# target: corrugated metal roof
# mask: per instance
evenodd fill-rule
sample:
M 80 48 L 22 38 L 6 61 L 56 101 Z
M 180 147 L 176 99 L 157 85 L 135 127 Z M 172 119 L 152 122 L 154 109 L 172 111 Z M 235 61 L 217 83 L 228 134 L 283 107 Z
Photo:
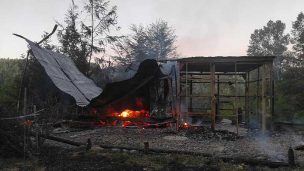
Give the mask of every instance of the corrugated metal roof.
M 76 100 L 76 104 L 82 107 L 87 106 L 90 102 L 90 100 L 98 96 L 102 91 L 102 89 L 96 86 L 94 82 L 79 71 L 72 60 L 68 57 L 62 54 L 58 53 L 42 48 L 32 41 L 26 40 L 30 46 L 34 56 L 44 68 L 47 74 L 51 79 L 57 88 L 58 88 L 62 91 L 72 96 Z

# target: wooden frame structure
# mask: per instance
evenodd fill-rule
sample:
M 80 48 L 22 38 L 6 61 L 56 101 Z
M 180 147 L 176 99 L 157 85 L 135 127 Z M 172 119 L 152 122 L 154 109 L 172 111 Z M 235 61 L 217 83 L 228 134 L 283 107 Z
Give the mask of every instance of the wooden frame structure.
M 273 64 L 274 56 L 248 56 L 230 57 L 194 57 L 182 58 L 170 60 L 177 62 L 177 73 L 176 118 L 179 125 L 186 121 L 189 124 L 189 118 L 202 118 L 203 122 L 208 121 L 211 123 L 211 128 L 215 130 L 216 121 L 220 118 L 230 118 L 236 126 L 237 133 L 240 122 L 250 127 L 259 128 L 263 131 L 272 129 L 272 117 L 274 110 L 274 97 Z M 230 104 L 231 108 L 227 108 Z

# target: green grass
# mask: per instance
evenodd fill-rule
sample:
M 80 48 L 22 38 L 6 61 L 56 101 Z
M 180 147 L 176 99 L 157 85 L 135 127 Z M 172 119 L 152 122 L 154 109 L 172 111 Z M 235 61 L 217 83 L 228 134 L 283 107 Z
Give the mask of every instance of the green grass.
M 283 171 L 297 171 L 304 170 L 304 168 L 291 168 L 287 167 L 279 168 L 272 168 L 261 166 L 250 166 L 243 163 L 236 163 L 224 162 L 221 160 L 210 157 L 206 157 L 197 155 L 168 154 L 135 152 L 135 153 L 107 150 L 94 150 L 87 152 L 83 150 L 77 150 L 67 151 L 57 159 L 51 156 L 44 159 L 36 160 L 26 160 L 24 163 L 23 159 L 0 159 L 0 170 L 36 170 L 40 171 L 47 170 L 74 170 L 83 169 L 94 170 L 103 167 L 107 170 L 111 169 L 136 170 L 145 170 L 149 171 L 166 170 L 213 170 L 228 171 L 232 170 L 237 171 L 253 170 L 264 171 L 272 171 L 276 170 Z M 51 162 L 46 165 L 46 162 Z

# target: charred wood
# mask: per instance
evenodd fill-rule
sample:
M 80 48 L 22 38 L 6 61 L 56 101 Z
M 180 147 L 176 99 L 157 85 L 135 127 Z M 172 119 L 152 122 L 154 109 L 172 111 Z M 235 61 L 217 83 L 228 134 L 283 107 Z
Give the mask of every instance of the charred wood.
M 298 145 L 300 146 L 297 146 L 293 149 L 297 150 L 301 150 L 304 151 L 304 145 Z
M 50 135 L 42 134 L 37 135 L 42 138 L 48 139 L 51 140 L 58 142 L 59 142 L 75 146 L 87 145 L 85 143 L 77 142 L 70 140 L 54 136 Z M 29 134 L 32 136 L 36 136 L 36 134 L 34 133 Z

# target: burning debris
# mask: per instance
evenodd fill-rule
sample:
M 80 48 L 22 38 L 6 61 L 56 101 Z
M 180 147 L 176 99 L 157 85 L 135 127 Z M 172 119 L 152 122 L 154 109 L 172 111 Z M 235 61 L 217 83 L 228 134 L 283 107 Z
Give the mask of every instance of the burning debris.
M 103 92 L 99 96 L 92 100 L 91 105 L 90 103 L 91 114 L 99 118 L 98 124 L 101 126 L 108 125 L 116 126 L 120 125 L 124 127 L 131 126 L 145 127 L 156 126 L 158 122 L 160 126 L 164 126 L 163 121 L 173 118 L 172 107 L 172 96 L 170 92 L 171 87 L 169 77 L 162 73 L 159 66 L 155 60 L 145 60 L 140 65 L 136 74 L 131 79 L 107 84 Z

